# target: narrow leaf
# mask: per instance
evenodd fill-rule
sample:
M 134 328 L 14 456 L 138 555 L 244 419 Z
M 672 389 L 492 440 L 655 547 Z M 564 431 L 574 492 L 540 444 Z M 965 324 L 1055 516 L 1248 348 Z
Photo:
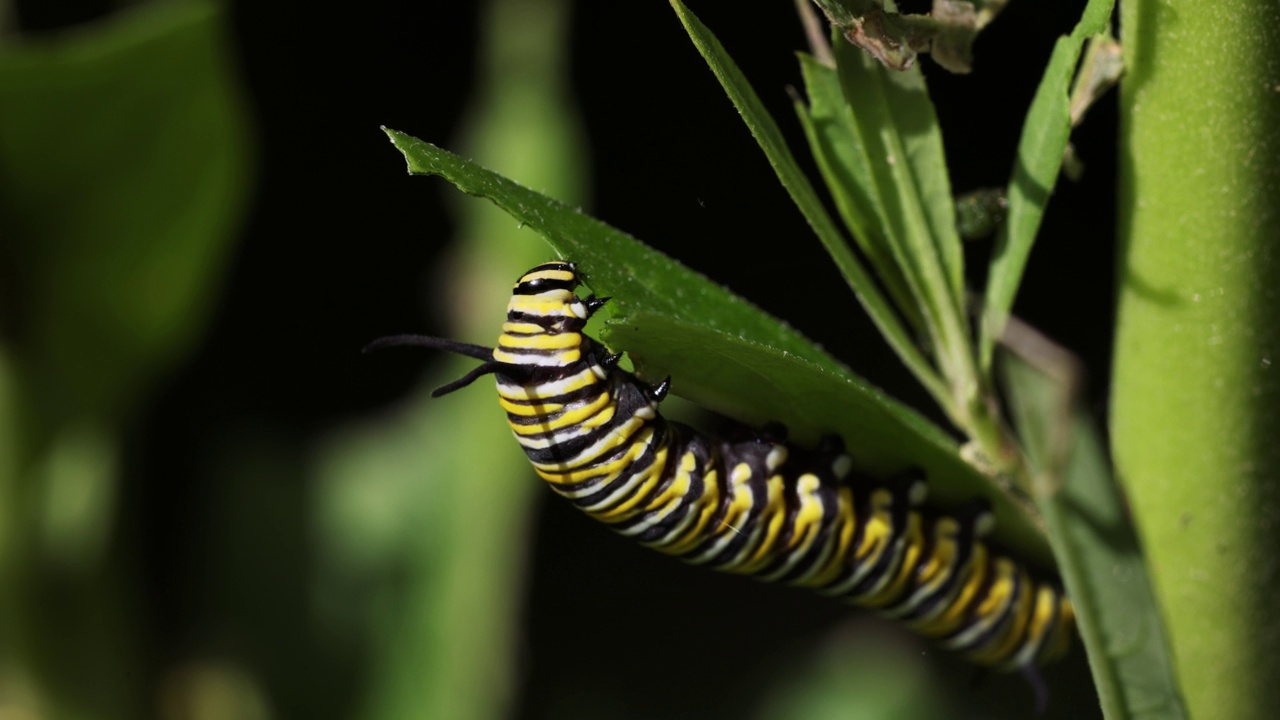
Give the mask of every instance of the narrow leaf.
M 851 110 L 845 99 L 836 70 L 802 53 L 799 57 L 809 106 L 797 103 L 797 114 L 804 128 L 812 153 L 844 223 L 902 313 L 917 332 L 925 331 L 916 302 L 886 240 L 883 229 L 887 224 L 864 145 L 859 139 Z
M 1086 413 L 1068 404 L 1062 388 L 1021 360 L 1010 357 L 1001 366 L 1015 422 L 1034 470 L 1033 485 L 1061 573 L 1077 613 L 1078 623 L 1105 716 L 1110 720 L 1130 718 L 1187 718 L 1175 677 L 1169 646 L 1135 532 L 1129 521 L 1124 499 L 1111 475 L 1099 433 Z
M 979 365 L 986 372 L 991 364 L 994 345 L 1002 333 L 1024 273 L 1025 267 L 1063 161 L 1070 129 L 1070 111 L 1069 94 L 1071 78 L 1085 42 L 1089 37 L 1107 32 L 1114 0 L 1090 0 L 1080 21 L 1070 36 L 1059 38 L 1026 117 L 1008 190 L 1008 214 L 998 236 L 989 270 L 979 342 Z
M 874 182 L 884 210 L 885 236 L 929 325 L 941 361 L 950 365 L 947 371 L 953 381 L 968 373 L 962 369 L 970 352 L 963 305 L 963 252 L 955 224 L 955 211 L 936 117 L 919 69 L 893 73 L 850 44 L 836 40 L 834 50 L 845 99 L 852 111 L 859 142 L 866 148 Z
M 679 0 L 672 0 L 672 4 L 694 44 L 734 104 L 784 186 L 844 275 L 873 321 L 897 354 L 939 402 L 947 404 L 949 396 L 934 371 L 912 341 L 875 283 L 861 263 L 849 250 L 844 239 L 823 206 L 814 189 L 795 161 L 777 126 L 741 72 L 715 37 Z

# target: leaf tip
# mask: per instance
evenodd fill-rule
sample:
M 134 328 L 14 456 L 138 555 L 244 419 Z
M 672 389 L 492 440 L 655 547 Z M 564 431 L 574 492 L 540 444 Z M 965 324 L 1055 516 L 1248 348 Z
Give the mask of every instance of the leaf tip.
M 417 139 L 409 135 L 383 125 L 379 127 L 387 136 L 395 148 L 399 151 L 406 162 L 409 174 L 415 174 L 415 167 L 413 159 L 410 153 L 409 145 Z

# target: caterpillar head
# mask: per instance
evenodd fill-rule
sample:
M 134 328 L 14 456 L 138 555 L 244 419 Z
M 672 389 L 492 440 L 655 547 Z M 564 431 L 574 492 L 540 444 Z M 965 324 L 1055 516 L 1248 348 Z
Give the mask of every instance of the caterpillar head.
M 540 265 L 526 272 L 514 285 L 507 309 L 508 325 L 530 326 L 526 331 L 553 335 L 565 332 L 576 332 L 581 330 L 592 311 L 587 302 L 575 296 L 574 291 L 580 283 L 574 263 L 556 261 Z
M 587 320 L 605 301 L 594 297 L 582 299 L 573 293 L 580 281 L 573 263 L 551 262 L 536 267 L 525 273 L 515 284 L 508 305 L 507 321 L 493 354 L 493 359 L 505 368 L 558 368 L 567 367 L 582 360 L 591 343 L 581 332 Z
M 493 373 L 525 372 L 547 367 L 565 366 L 582 358 L 591 342 L 580 334 L 588 318 L 606 302 L 608 298 L 580 298 L 573 294 L 580 282 L 574 263 L 555 261 L 537 266 L 523 274 L 513 288 L 502 335 L 496 348 L 419 335 L 402 335 L 380 338 L 366 346 L 366 351 L 387 347 L 414 345 L 466 355 L 485 362 L 462 377 L 435 390 L 431 395 L 439 396 L 466 386 L 482 375 Z

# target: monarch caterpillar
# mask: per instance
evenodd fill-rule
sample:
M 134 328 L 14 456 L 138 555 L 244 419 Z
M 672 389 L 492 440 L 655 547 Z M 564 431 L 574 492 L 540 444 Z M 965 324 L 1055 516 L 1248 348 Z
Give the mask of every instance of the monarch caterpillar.
M 587 321 L 609 298 L 578 298 L 576 265 L 551 261 L 527 271 L 514 286 L 496 349 L 414 334 L 377 339 L 365 349 L 415 344 L 474 357 L 483 364 L 431 393 L 436 397 L 455 391 L 486 374 L 495 374 L 500 402 L 514 434 L 538 473 L 555 492 L 626 537 L 699 565 L 807 587 L 878 611 L 984 666 L 1024 670 L 1062 656 L 1069 647 L 1074 608 L 1057 585 L 1034 577 L 1026 567 L 982 541 L 993 521 L 983 506 L 948 515 L 922 508 L 926 487 L 918 475 L 882 482 L 844 482 L 853 469 L 839 437 L 832 436 L 809 452 L 787 446 L 778 427 L 715 438 L 661 416 L 659 406 L 669 390 L 670 378 L 652 386 L 618 367 L 620 357 L 581 332 Z

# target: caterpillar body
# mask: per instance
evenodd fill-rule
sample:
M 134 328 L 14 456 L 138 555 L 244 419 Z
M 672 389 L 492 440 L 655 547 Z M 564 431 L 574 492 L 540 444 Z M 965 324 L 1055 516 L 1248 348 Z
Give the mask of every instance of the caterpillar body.
M 692 563 L 804 587 L 874 609 L 982 665 L 1006 669 L 1025 669 L 1060 657 L 1069 646 L 1074 622 L 1073 606 L 1056 583 L 1035 577 L 1026 567 L 982 540 L 991 525 L 990 514 L 980 507 L 953 514 L 930 512 L 921 505 L 927 488 L 918 476 L 877 483 L 861 478 L 848 483 L 852 462 L 834 435 L 813 450 L 794 449 L 783 443 L 780 430 L 768 429 L 715 439 L 658 412 L 670 380 L 652 386 L 616 366 L 621 358 L 581 332 L 588 318 L 608 300 L 574 295 L 580 279 L 573 263 L 551 262 L 531 269 L 516 282 L 496 349 L 411 334 L 380 339 L 369 346 L 420 345 L 472 356 L 484 362 L 461 378 L 434 391 L 434 397 L 452 392 L 489 373 L 496 376 L 499 399 L 513 432 L 539 475 L 560 495 L 621 534 Z

